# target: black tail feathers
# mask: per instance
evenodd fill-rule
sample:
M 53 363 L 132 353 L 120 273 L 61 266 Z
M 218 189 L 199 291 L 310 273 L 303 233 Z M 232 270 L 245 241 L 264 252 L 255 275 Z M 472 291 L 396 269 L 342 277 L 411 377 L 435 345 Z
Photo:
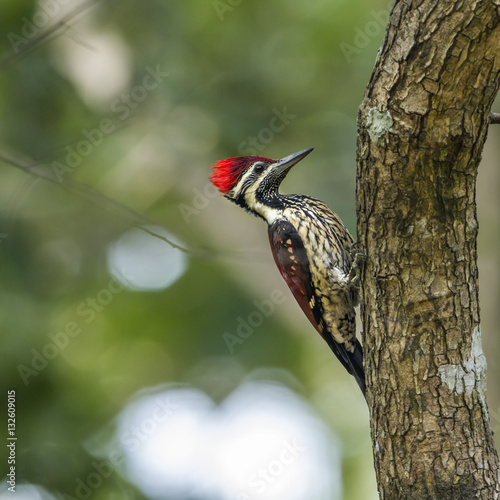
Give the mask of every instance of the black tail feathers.
M 362 346 L 356 338 L 355 343 L 355 349 L 353 353 L 346 351 L 346 353 L 351 370 L 351 374 L 353 375 L 361 390 L 366 399 L 366 391 L 365 376 L 363 364 L 363 359 Z
M 339 344 L 332 338 L 328 343 L 331 349 L 348 372 L 353 375 L 366 399 L 366 391 L 365 376 L 363 364 L 363 358 L 362 347 L 358 340 L 354 339 L 355 348 L 353 352 L 348 351 L 345 346 L 345 344 Z

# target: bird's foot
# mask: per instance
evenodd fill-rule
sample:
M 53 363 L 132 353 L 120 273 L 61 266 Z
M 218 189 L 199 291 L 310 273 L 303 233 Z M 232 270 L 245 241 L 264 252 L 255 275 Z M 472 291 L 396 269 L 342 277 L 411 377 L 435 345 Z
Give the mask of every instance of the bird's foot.
M 359 282 L 362 268 L 366 260 L 366 255 L 362 253 L 357 250 L 358 244 L 357 242 L 354 242 L 352 246 L 351 253 L 353 259 L 348 279 L 351 286 L 357 286 Z

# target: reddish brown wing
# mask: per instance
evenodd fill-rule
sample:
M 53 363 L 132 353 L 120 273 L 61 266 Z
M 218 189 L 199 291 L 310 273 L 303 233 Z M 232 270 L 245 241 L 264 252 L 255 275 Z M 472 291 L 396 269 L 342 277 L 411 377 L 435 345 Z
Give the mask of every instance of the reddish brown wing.
M 347 351 L 345 344 L 340 344 L 336 342 L 322 320 L 323 312 L 321 303 L 316 299 L 311 282 L 311 273 L 306 251 L 299 235 L 291 223 L 283 220 L 274 223 L 269 228 L 269 237 L 273 256 L 280 272 L 288 285 L 298 303 L 312 324 L 324 339 L 342 364 L 350 374 L 353 374 L 365 394 L 365 387 L 361 345 L 354 339 L 356 350 L 352 352 Z
M 318 307 L 314 293 L 311 284 L 311 277 L 308 258 L 301 239 L 293 225 L 286 221 L 282 220 L 276 222 L 270 226 L 268 231 L 271 248 L 273 256 L 278 268 L 298 303 L 311 323 L 320 334 L 322 333 L 321 312 Z

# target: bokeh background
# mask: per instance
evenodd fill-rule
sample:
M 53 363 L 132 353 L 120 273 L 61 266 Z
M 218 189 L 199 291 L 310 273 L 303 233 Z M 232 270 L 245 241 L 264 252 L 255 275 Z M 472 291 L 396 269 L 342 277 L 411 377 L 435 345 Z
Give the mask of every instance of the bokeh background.
M 258 154 L 278 158 L 314 145 L 315 151 L 286 179 L 282 190 L 313 195 L 330 204 L 355 235 L 355 196 L 356 115 L 382 39 L 391 4 L 386 1 L 279 0 L 256 2 L 242 0 L 138 1 L 4 0 L 0 3 L 0 154 L 56 180 L 55 184 L 33 176 L 5 161 L 0 162 L 1 397 L 7 407 L 7 391 L 16 391 L 16 498 L 28 499 L 327 500 L 376 499 L 367 409 L 358 389 L 305 319 L 278 273 L 269 252 L 265 225 L 219 196 L 207 181 L 210 165 L 219 159 L 242 154 Z M 500 128 L 492 125 L 478 179 L 480 289 L 483 342 L 488 361 L 488 399 L 493 429 L 500 433 L 499 249 Z M 134 227 L 131 213 L 104 210 L 102 198 L 94 191 L 73 192 L 63 188 L 73 178 L 148 218 L 147 228 L 189 250 L 187 254 Z M 7 413 L 0 412 L 2 478 L 7 474 Z M 0 498 L 10 498 L 6 478 L 0 487 Z

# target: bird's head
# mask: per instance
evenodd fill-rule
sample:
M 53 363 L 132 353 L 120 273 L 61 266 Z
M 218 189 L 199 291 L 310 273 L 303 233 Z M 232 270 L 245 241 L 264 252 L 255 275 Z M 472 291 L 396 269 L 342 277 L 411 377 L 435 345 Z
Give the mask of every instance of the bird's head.
M 210 179 L 223 195 L 232 201 L 255 213 L 262 216 L 260 206 L 268 207 L 277 202 L 278 188 L 290 169 L 312 151 L 313 147 L 293 154 L 279 160 L 258 156 L 243 156 L 222 160 L 213 164 Z

